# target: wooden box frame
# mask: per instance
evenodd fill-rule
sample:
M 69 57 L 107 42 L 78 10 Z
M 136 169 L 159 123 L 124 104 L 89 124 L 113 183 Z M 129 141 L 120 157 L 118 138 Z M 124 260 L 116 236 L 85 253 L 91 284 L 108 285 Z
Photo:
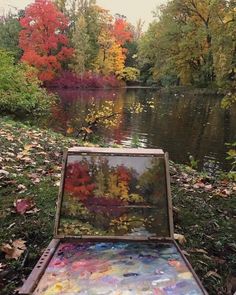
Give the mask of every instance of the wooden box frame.
M 174 239 L 174 233 L 172 209 L 172 205 L 170 183 L 169 164 L 168 153 L 164 153 L 162 149 L 138 149 L 104 148 L 75 147 L 65 151 L 63 155 L 61 179 L 55 220 L 54 237 L 35 266 L 28 278 L 20 290 L 18 294 L 32 294 L 36 288 L 48 265 L 61 242 L 70 241 L 81 243 L 90 241 L 91 242 L 116 242 L 120 241 L 133 242 L 146 242 L 169 243 L 175 245 L 180 255 L 197 283 L 203 294 L 208 294 L 204 288 L 197 275 L 177 244 Z M 166 183 L 166 190 L 168 201 L 168 224 L 170 236 L 166 238 L 158 237 L 147 237 L 147 238 L 135 236 L 70 236 L 66 236 L 58 234 L 58 229 L 60 218 L 60 213 L 62 202 L 64 185 L 65 173 L 68 155 L 79 155 L 77 154 L 86 155 L 93 155 L 91 154 L 99 155 L 120 156 L 145 156 L 160 157 L 164 158 L 165 163 Z

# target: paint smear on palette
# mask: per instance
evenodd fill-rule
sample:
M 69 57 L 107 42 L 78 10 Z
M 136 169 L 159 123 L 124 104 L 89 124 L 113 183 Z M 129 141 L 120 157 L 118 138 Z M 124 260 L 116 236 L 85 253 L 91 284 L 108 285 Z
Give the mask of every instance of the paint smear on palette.
M 115 243 L 106 242 L 106 243 L 83 243 L 78 244 L 66 243 L 61 243 L 50 262 L 33 295 L 53 295 L 57 294 L 70 295 L 80 294 L 87 295 L 135 295 L 139 294 L 154 295 L 198 295 L 203 293 L 185 263 L 174 244 L 136 243 L 119 242 Z

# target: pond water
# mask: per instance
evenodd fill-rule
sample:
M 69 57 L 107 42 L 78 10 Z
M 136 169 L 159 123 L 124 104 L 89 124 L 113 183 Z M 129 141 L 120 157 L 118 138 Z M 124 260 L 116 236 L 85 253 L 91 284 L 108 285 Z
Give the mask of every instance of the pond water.
M 228 170 L 230 166 L 226 158 L 227 147 L 225 143 L 236 141 L 236 107 L 229 110 L 222 110 L 220 106 L 221 97 L 181 93 L 161 94 L 159 91 L 147 88 L 130 88 L 118 90 L 65 90 L 57 92 L 61 98 L 61 104 L 54 110 L 53 119 L 50 123 L 52 127 L 58 131 L 65 133 L 72 124 L 87 112 L 93 99 L 99 109 L 106 100 L 112 100 L 115 106 L 115 110 L 120 113 L 121 121 L 115 127 L 108 130 L 101 130 L 106 142 L 112 142 L 128 146 L 134 145 L 150 148 L 161 148 L 165 151 L 168 151 L 171 159 L 177 163 L 189 163 L 189 157 L 191 156 L 198 161 L 198 170 L 209 170 L 213 172 L 219 168 Z M 131 111 L 137 108 L 142 108 L 142 112 L 138 113 Z

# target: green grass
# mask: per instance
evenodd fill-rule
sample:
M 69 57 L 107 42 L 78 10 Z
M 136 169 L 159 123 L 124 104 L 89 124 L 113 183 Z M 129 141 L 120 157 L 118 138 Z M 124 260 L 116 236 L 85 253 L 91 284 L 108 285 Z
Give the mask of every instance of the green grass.
M 187 241 L 184 248 L 190 256 L 187 256 L 201 280 L 203 284 L 207 289 L 210 294 L 232 294 L 227 292 L 227 288 L 230 280 L 236 275 L 236 243 L 235 245 L 236 235 L 235 219 L 236 213 L 236 200 L 235 196 L 224 198 L 217 196 L 209 197 L 208 193 L 190 193 L 177 187 L 173 187 L 174 205 L 180 210 L 176 221 L 176 232 L 183 233 Z
M 58 188 L 57 184 L 60 179 L 61 161 L 63 150 L 67 147 L 81 144 L 78 140 L 63 137 L 62 135 L 49 131 L 42 130 L 24 125 L 6 118 L 0 118 L 0 169 L 9 172 L 8 176 L 1 174 L 0 178 L 0 245 L 19 239 L 27 241 L 27 252 L 17 261 L 5 260 L 3 251 L 0 254 L 0 263 L 7 264 L 0 276 L 0 285 L 1 295 L 8 294 L 14 294 L 17 287 L 22 286 L 22 281 L 29 273 L 39 257 L 43 250 L 47 245 L 52 237 L 54 222 L 56 201 L 58 192 Z M 14 212 L 14 203 L 17 199 L 30 198 L 35 202 L 38 212 L 31 214 L 27 214 L 21 215 Z M 27 150 L 31 144 L 31 149 Z M 24 185 L 25 189 L 21 189 Z

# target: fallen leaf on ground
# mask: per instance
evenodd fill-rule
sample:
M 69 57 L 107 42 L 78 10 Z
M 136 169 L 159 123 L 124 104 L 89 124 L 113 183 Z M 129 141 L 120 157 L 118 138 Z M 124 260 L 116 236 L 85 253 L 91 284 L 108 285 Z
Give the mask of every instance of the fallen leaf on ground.
M 212 190 L 213 186 L 210 184 L 206 185 L 205 184 L 205 189 L 208 190 Z
M 5 170 L 0 170 L 0 174 L 5 174 L 3 175 L 8 176 L 9 174 L 9 172 Z
M 0 263 L 0 272 L 3 271 L 3 270 L 6 266 L 6 264 Z
M 229 189 L 226 189 L 222 190 L 217 194 L 223 197 L 227 197 L 231 195 L 231 191 Z
M 186 256 L 190 256 L 190 255 L 187 251 L 183 250 L 182 253 Z
M 16 223 L 15 222 L 11 224 L 6 228 L 8 229 L 12 228 Z
M 67 134 L 72 134 L 74 132 L 74 128 L 71 127 L 67 128 L 67 132 L 66 130 Z
M 7 259 L 14 259 L 18 260 L 21 255 L 23 254 L 26 249 L 25 242 L 26 244 L 26 241 L 19 239 L 14 241 L 10 244 L 2 244 L 1 249 L 1 251 L 5 253 L 6 254 L 5 257 Z
M 213 257 L 214 262 L 218 264 L 222 264 L 221 265 L 226 263 L 226 260 L 218 257 Z
M 188 251 L 194 253 L 208 254 L 208 252 L 206 250 L 202 249 L 195 248 Z
M 217 272 L 213 271 L 211 271 L 207 272 L 208 273 L 204 276 L 207 278 L 208 277 L 212 277 L 212 276 L 216 278 L 221 279 L 222 278 Z
M 236 277 L 234 276 L 230 276 L 232 275 L 228 276 L 226 284 L 227 292 L 227 294 L 233 294 L 235 295 L 236 289 Z
M 21 184 L 20 184 L 16 187 L 20 190 L 26 190 L 26 186 L 25 186 Z
M 34 214 L 40 211 L 41 210 L 35 207 L 33 209 L 25 212 L 27 214 Z
M 35 204 L 32 199 L 20 199 L 16 200 L 14 204 L 16 212 L 20 214 L 24 214 L 25 213 L 29 210 L 33 208 L 35 205 Z
M 236 243 L 228 243 L 227 245 L 230 249 L 231 250 L 235 252 L 236 252 Z
M 24 151 L 23 149 L 22 154 L 24 156 L 28 155 L 30 150 L 31 150 L 34 145 L 30 144 L 26 144 L 24 147 Z
M 60 181 L 58 181 L 55 183 L 56 184 L 54 185 L 59 187 L 60 185 Z
M 28 178 L 29 176 L 31 180 L 34 184 L 40 183 L 41 179 L 40 181 L 40 176 L 42 175 L 35 173 L 32 173 L 28 174 Z
M 174 239 L 178 241 L 180 245 L 181 244 L 182 245 L 186 243 L 187 242 L 185 236 L 181 234 L 174 234 Z
M 205 188 L 205 184 L 203 182 L 199 182 L 195 184 L 194 183 L 193 188 L 197 189 L 201 188 Z

